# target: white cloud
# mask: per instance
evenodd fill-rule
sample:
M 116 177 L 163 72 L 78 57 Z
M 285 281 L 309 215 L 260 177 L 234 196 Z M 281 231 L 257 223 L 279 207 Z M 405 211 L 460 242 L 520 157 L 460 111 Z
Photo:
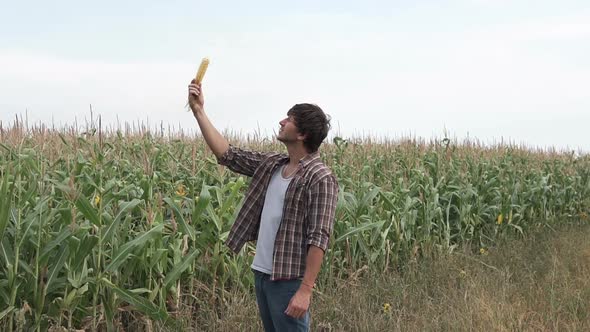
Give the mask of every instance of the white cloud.
M 578 66 L 571 63 L 571 50 L 584 51 L 578 39 L 585 40 L 589 28 L 583 16 L 549 21 L 538 21 L 481 28 L 464 32 L 404 33 L 387 29 L 390 23 L 386 21 L 351 21 L 346 17 L 307 17 L 301 25 L 301 18 L 283 18 L 276 30 L 261 31 L 244 29 L 237 32 L 218 33 L 196 43 L 190 43 L 183 52 L 211 57 L 212 62 L 205 79 L 207 112 L 217 126 L 250 133 L 258 129 L 269 135 L 289 107 L 298 102 L 308 101 L 317 103 L 333 116 L 335 128 L 345 135 L 356 133 L 396 136 L 409 133 L 427 137 L 440 133 L 446 128 L 460 136 L 467 135 L 485 140 L 504 138 L 536 145 L 581 146 L 590 152 L 590 147 L 582 136 L 586 130 L 583 124 L 590 121 L 587 111 L 590 106 L 590 67 L 587 59 Z M 199 56 L 193 63 L 173 62 L 116 63 L 74 60 L 28 52 L 0 51 L 0 104 L 2 108 L 0 120 L 7 121 L 27 107 L 33 120 L 66 122 L 87 117 L 89 104 L 108 121 L 120 120 L 131 122 L 148 118 L 152 124 L 162 121 L 187 128 L 196 128 L 195 120 L 183 108 L 186 98 L 186 84 L 198 66 Z M 552 50 L 556 39 L 568 43 Z M 317 30 L 316 20 L 328 28 Z
M 518 21 L 513 21 L 480 27 L 473 31 L 466 31 L 465 35 L 474 37 L 477 36 L 493 40 L 501 40 L 505 42 L 542 41 L 552 42 L 561 40 L 562 41 L 586 40 L 590 35 L 590 13 L 581 13 L 573 15 L 523 19 Z

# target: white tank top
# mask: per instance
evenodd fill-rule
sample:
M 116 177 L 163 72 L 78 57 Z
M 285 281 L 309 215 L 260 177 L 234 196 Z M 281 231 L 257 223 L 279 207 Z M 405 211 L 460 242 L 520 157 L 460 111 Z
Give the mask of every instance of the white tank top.
M 261 216 L 260 227 L 257 240 L 256 249 L 256 253 L 251 267 L 255 270 L 268 274 L 272 274 L 273 257 L 275 238 L 281 222 L 282 218 L 285 195 L 289 184 L 292 178 L 283 178 L 282 173 L 285 164 L 274 173 L 270 181 L 266 194 Z

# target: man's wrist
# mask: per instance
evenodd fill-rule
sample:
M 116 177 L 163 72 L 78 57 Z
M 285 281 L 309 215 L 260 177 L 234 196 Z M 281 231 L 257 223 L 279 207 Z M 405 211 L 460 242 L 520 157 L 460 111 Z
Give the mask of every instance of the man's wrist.
M 312 293 L 314 288 L 315 288 L 315 284 L 311 284 L 307 282 L 302 281 L 299 288 L 307 292 Z
M 304 281 L 302 281 L 301 284 L 306 286 L 312 289 L 315 288 L 315 283 L 311 283 Z
M 204 108 L 200 108 L 200 109 L 193 110 L 193 114 L 195 118 L 197 118 L 198 121 L 198 118 L 203 116 L 205 114 L 204 112 Z

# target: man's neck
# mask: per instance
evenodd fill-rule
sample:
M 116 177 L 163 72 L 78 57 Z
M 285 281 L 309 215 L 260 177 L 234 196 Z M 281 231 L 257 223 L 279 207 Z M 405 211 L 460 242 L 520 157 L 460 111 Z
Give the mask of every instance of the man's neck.
M 289 157 L 289 165 L 293 167 L 297 166 L 300 160 L 307 156 L 309 153 L 302 145 L 298 145 L 296 146 L 287 146 L 287 149 Z

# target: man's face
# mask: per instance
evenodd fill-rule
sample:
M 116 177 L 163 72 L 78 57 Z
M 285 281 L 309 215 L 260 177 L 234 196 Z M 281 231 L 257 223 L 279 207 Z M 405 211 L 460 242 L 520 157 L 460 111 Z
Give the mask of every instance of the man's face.
M 279 122 L 280 126 L 280 129 L 277 135 L 278 140 L 284 143 L 290 142 L 294 142 L 298 140 L 303 140 L 304 136 L 300 134 L 298 129 L 292 116 L 288 116 L 288 117 L 284 119 Z

